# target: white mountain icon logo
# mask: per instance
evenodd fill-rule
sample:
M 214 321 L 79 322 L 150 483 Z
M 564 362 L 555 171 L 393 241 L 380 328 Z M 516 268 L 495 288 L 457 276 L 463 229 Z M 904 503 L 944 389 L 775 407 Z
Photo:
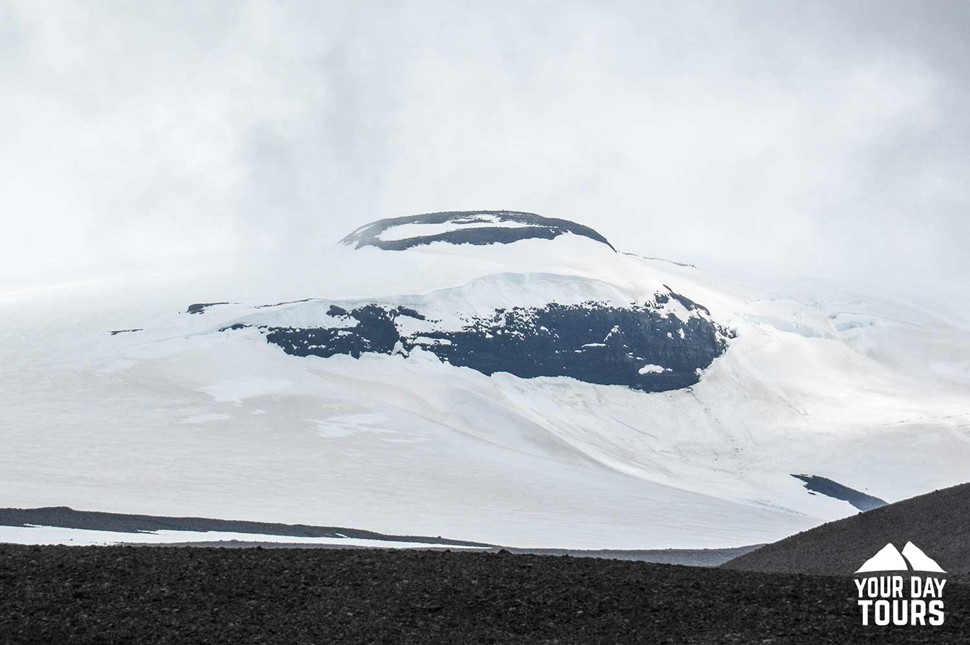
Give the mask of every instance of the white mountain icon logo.
M 911 542 L 907 542 L 901 553 L 892 543 L 888 544 L 860 567 L 856 572 L 857 574 L 893 571 L 907 571 L 937 573 L 946 573 L 939 564 L 929 557 Z

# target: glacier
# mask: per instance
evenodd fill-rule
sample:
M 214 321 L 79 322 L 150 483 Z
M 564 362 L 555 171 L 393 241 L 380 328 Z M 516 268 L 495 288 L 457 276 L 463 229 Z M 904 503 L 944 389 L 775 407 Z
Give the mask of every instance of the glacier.
M 453 236 L 391 249 L 355 242 L 332 244 L 311 255 L 219 271 L 180 270 L 0 294 L 0 440 L 0 507 L 66 506 L 87 510 L 346 526 L 394 534 L 434 535 L 521 547 L 594 548 L 717 548 L 768 542 L 857 511 L 846 501 L 809 493 L 792 473 L 818 476 L 889 501 L 962 482 L 970 457 L 970 342 L 966 322 L 907 302 L 807 283 L 779 285 L 739 281 L 687 265 L 626 254 L 580 231 L 524 233 L 539 226 L 478 212 L 451 215 L 456 222 L 399 222 L 373 234 L 395 242 L 471 230 L 479 243 Z M 394 341 L 378 350 L 353 312 L 369 305 L 391 313 Z M 633 341 L 608 338 L 618 316 L 653 332 Z M 494 342 L 499 329 L 521 333 L 528 341 Z M 559 308 L 571 312 L 559 330 L 545 315 Z M 533 342 L 566 330 L 568 339 L 540 346 Z M 490 238 L 492 225 L 518 233 Z M 577 323 L 593 321 L 580 335 Z

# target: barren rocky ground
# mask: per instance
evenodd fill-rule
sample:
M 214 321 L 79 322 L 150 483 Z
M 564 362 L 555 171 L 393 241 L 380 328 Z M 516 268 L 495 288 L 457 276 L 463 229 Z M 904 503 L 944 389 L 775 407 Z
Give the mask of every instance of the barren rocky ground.
M 946 589 L 947 622 L 939 628 L 891 628 L 861 627 L 851 578 L 757 573 L 583 558 L 481 553 L 368 550 L 164 548 L 127 547 L 48 547 L 0 545 L 0 643 L 797 643 L 970 642 L 967 613 L 970 602 L 970 587 L 953 581 Z
M 802 573 L 840 575 L 853 572 L 864 562 L 887 544 L 892 543 L 901 550 L 908 541 L 913 542 L 951 574 L 970 575 L 970 523 L 967 512 L 970 508 L 970 484 L 963 484 L 915 497 L 826 524 L 754 550 L 726 563 L 725 568 L 739 570 L 784 573 Z

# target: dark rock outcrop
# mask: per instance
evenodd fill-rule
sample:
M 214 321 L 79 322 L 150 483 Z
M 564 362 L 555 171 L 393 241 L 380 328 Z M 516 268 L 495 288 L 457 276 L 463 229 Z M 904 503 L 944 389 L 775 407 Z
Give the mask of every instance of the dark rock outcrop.
M 792 474 L 792 476 L 804 482 L 806 489 L 812 494 L 816 493 L 848 502 L 854 507 L 862 511 L 868 511 L 888 505 L 884 500 L 861 492 L 827 478 L 815 475 L 797 474 Z
M 685 321 L 657 309 L 673 297 L 691 312 L 707 311 L 678 294 L 659 294 L 656 303 L 621 308 L 593 302 L 576 305 L 551 304 L 541 307 L 498 309 L 490 316 L 473 319 L 458 330 L 436 330 L 410 334 L 402 332 L 396 321 L 404 317 L 426 320 L 425 316 L 414 309 L 369 304 L 348 310 L 332 304 L 327 314 L 346 322 L 340 326 L 304 328 L 261 326 L 267 340 L 292 355 L 328 357 L 343 354 L 357 358 L 366 353 L 407 355 L 419 348 L 454 366 L 469 367 L 486 375 L 503 371 L 524 378 L 564 376 L 591 383 L 625 386 L 650 393 L 683 388 L 697 383 L 700 372 L 725 350 L 729 333 L 705 316 L 691 316 Z
M 221 305 L 230 304 L 227 302 L 212 302 L 210 303 L 196 303 L 192 304 L 187 308 L 186 313 L 191 314 L 201 314 L 205 313 L 206 309 L 214 306 Z

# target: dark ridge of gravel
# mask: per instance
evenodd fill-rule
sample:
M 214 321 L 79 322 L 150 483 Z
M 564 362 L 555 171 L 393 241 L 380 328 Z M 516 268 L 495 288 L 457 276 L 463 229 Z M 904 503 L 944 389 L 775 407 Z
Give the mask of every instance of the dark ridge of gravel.
M 581 557 L 606 559 L 702 567 L 716 567 L 739 556 L 757 549 L 764 545 L 752 545 L 743 547 L 714 549 L 664 549 L 642 550 L 581 550 L 540 548 L 536 549 L 508 547 L 506 550 L 514 554 L 529 554 L 533 555 Z
M 851 578 L 766 574 L 595 559 L 505 554 L 375 550 L 141 548 L 137 547 L 39 547 L 0 545 L 0 643 L 24 645 L 39 643 L 233 643 L 284 643 L 288 645 L 327 643 L 816 643 L 970 643 L 967 627 L 968 586 L 951 582 L 945 590 L 946 621 L 942 627 L 862 627 Z
M 539 548 L 495 547 L 484 549 L 474 549 L 482 552 L 495 553 L 503 551 L 513 554 L 553 556 L 567 556 L 579 558 L 592 558 L 701 567 L 716 567 L 730 560 L 760 547 L 761 545 L 719 549 L 606 550 L 588 550 Z M 285 549 L 372 549 L 376 547 L 338 544 L 329 544 L 278 542 L 251 540 L 222 540 L 220 541 L 200 541 L 156 544 L 119 543 L 123 546 L 136 546 L 148 548 L 185 547 L 244 549 L 248 548 Z M 447 551 L 449 547 L 441 546 L 425 548 L 421 548 L 425 551 Z
M 495 546 L 484 543 L 437 537 L 390 535 L 359 529 L 259 522 L 254 521 L 125 514 L 75 510 L 68 507 L 45 507 L 29 509 L 0 508 L 0 526 L 24 526 L 29 525 L 107 531 L 126 533 L 139 533 L 167 530 L 198 532 L 215 531 L 277 536 L 306 537 L 350 538 L 433 544 L 445 546 L 467 546 L 486 547 Z
M 878 551 L 890 542 L 900 549 L 910 540 L 951 574 L 970 574 L 970 483 L 956 486 L 908 499 L 814 528 L 766 546 L 727 562 L 722 567 L 735 570 L 832 575 L 850 575 Z

